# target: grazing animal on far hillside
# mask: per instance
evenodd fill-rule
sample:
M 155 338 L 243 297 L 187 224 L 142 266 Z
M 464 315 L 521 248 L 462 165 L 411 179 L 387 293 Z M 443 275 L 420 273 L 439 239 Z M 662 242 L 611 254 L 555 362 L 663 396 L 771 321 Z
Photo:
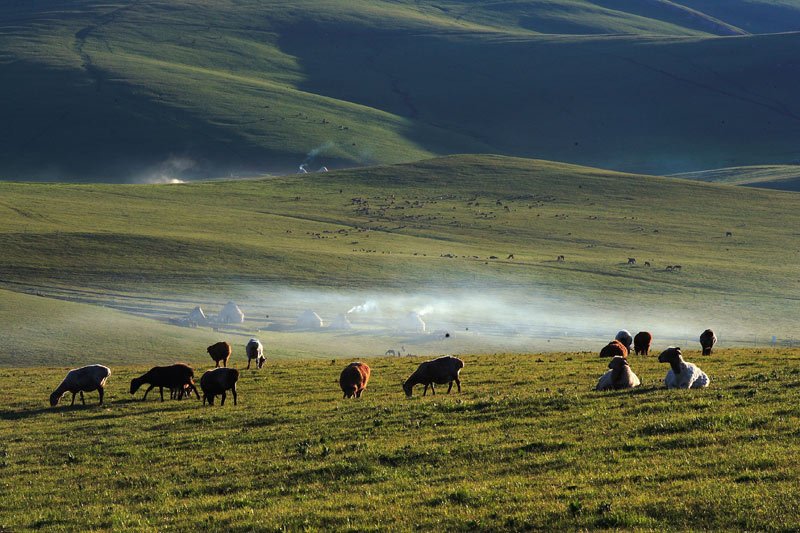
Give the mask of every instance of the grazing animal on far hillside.
M 344 394 L 344 398 L 352 398 L 350 397 L 360 398 L 362 393 L 365 389 L 369 380 L 371 370 L 369 366 L 362 362 L 355 362 L 350 364 L 341 371 L 339 382 L 342 390 Z
M 427 393 L 428 386 L 430 386 L 433 394 L 435 395 L 435 391 L 434 384 L 449 384 L 447 393 L 449 394 L 452 388 L 453 382 L 455 382 L 459 393 L 461 392 L 460 383 L 460 371 L 464 366 L 463 360 L 450 356 L 444 356 L 433 360 L 424 362 L 419 365 L 417 369 L 402 385 L 405 393 L 407 397 L 411 397 L 413 388 L 416 384 L 425 384 L 423 396 Z
M 224 405 L 227 390 L 231 390 L 234 400 L 234 405 L 237 405 L 237 392 L 236 387 L 239 376 L 239 371 L 232 368 L 215 368 L 204 373 L 200 381 L 201 388 L 203 392 L 203 406 L 208 401 L 209 405 L 213 405 L 214 397 L 221 394 L 221 400 L 220 405 Z
M 649 261 L 645 261 L 644 266 L 647 267 L 651 267 L 651 263 Z
M 229 343 L 222 341 L 207 347 L 207 351 L 211 357 L 216 363 L 215 367 L 219 367 L 221 361 L 224 367 L 227 367 L 227 362 L 231 354 L 231 347 Z
M 633 338 L 631 334 L 628 330 L 623 329 L 616 334 L 615 339 L 624 345 L 628 352 L 630 352 L 633 341 Z
M 565 262 L 565 257 L 564 255 L 561 255 L 557 256 L 557 262 Z
M 246 353 L 248 360 L 247 369 L 249 369 L 252 360 L 256 360 L 256 368 L 261 369 L 265 361 L 265 357 L 263 355 L 263 346 L 258 339 L 253 338 L 249 340 L 246 346 Z
M 641 384 L 640 379 L 632 372 L 628 360 L 624 357 L 620 356 L 616 356 L 611 359 L 608 365 L 609 370 L 604 373 L 599 380 L 595 389 L 596 391 L 624 389 L 637 387 Z
M 707 387 L 710 382 L 709 377 L 693 363 L 688 363 L 683 360 L 681 351 L 679 347 L 670 347 L 659 355 L 659 363 L 669 363 L 671 367 L 665 378 L 665 384 L 667 388 L 699 389 Z
M 635 353 L 637 355 L 648 355 L 653 336 L 650 332 L 642 331 L 637 333 L 633 340 Z
M 76 369 L 70 370 L 62 382 L 51 394 L 49 400 L 51 406 L 56 406 L 62 397 L 67 392 L 72 392 L 72 400 L 71 405 L 74 405 L 76 393 L 80 393 L 80 398 L 83 405 L 85 404 L 84 392 L 90 392 L 96 390 L 99 392 L 99 405 L 103 405 L 104 391 L 104 386 L 107 379 L 111 375 L 111 370 L 107 367 L 95 364 Z
M 636 264 L 636 259 L 631 257 L 629 257 L 627 263 L 627 264 L 634 265 Z
M 699 339 L 702 349 L 702 355 L 711 355 L 713 346 L 717 343 L 717 338 L 712 329 L 707 329 L 701 334 Z
M 158 387 L 160 393 L 161 401 L 164 402 L 163 388 L 169 388 L 171 393 L 171 398 L 176 397 L 180 400 L 186 392 L 187 388 L 194 391 L 199 399 L 199 395 L 193 381 L 194 373 L 193 369 L 187 365 L 182 363 L 177 363 L 170 366 L 157 366 L 152 368 L 142 376 L 132 379 L 130 387 L 130 394 L 135 394 L 138 389 L 144 384 L 150 385 L 146 390 L 142 399 L 144 401 L 147 395 L 153 388 Z
M 626 347 L 620 342 L 614 339 L 601 349 L 600 353 L 600 357 L 611 357 L 618 356 L 627 357 L 628 351 Z

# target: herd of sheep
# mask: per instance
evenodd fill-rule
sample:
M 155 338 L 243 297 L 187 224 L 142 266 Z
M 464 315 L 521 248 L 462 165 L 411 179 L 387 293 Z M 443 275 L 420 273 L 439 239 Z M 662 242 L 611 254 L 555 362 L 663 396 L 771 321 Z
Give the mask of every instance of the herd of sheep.
M 608 366 L 609 370 L 602 375 L 594 390 L 615 390 L 639 386 L 641 381 L 633 372 L 627 357 L 633 344 L 636 354 L 648 355 L 653 336 L 648 332 L 640 332 L 634 337 L 626 330 L 621 330 L 612 341 L 601 350 L 600 355 L 612 358 Z M 143 401 L 153 388 L 158 387 L 162 402 L 164 388 L 169 389 L 171 398 L 181 399 L 194 393 L 199 399 L 200 395 L 194 383 L 194 370 L 186 364 L 178 363 L 168 366 L 157 366 L 131 381 L 130 393 L 134 394 L 144 385 L 149 385 L 144 394 Z M 235 406 L 237 402 L 237 384 L 240 371 L 226 366 L 231 354 L 231 344 L 222 341 L 208 347 L 207 351 L 216 364 L 215 368 L 204 373 L 200 380 L 203 402 L 212 405 L 216 396 L 221 396 L 220 404 L 224 405 L 228 390 L 232 393 Z M 454 382 L 461 393 L 460 371 L 465 365 L 461 359 L 451 356 L 445 356 L 419 364 L 418 369 L 401 384 L 406 396 L 411 397 L 414 385 L 424 385 L 423 397 L 429 388 L 435 394 L 434 384 L 450 384 L 447 391 L 449 395 Z M 74 405 L 76 394 L 80 394 L 81 402 L 85 405 L 84 392 L 98 391 L 101 406 L 103 402 L 105 384 L 112 371 L 108 367 L 95 364 L 69 371 L 63 381 L 50 396 L 50 405 L 54 407 L 67 392 L 72 392 L 72 405 Z M 684 361 L 679 347 L 669 347 L 659 355 L 659 362 L 671 364 L 665 379 L 666 388 L 705 388 L 710 381 L 707 375 L 694 364 Z M 371 371 L 369 366 L 362 362 L 353 362 L 342 370 L 339 382 L 345 398 L 360 398 L 368 383 Z M 255 359 L 257 368 L 261 368 L 265 361 L 262 344 L 256 339 L 250 339 L 245 349 L 248 360 L 247 369 Z M 704 355 L 710 355 L 717 338 L 710 329 L 701 333 L 700 340 Z

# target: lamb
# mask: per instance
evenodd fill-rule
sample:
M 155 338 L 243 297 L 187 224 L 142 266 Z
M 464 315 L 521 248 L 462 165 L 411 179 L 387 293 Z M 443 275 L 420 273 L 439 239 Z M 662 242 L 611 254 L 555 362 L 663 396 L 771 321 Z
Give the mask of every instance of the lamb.
M 417 369 L 402 385 L 404 391 L 407 397 L 411 397 L 413 388 L 416 384 L 425 384 L 423 396 L 427 394 L 428 385 L 430 386 L 433 394 L 435 395 L 435 391 L 434 384 L 442 384 L 449 383 L 447 394 L 449 394 L 452 388 L 453 382 L 457 383 L 458 392 L 461 393 L 460 382 L 460 371 L 463 367 L 464 363 L 461 359 L 450 356 L 444 356 L 439 358 L 421 363 Z
M 642 331 L 637 333 L 633 340 L 635 353 L 637 355 L 642 355 L 647 356 L 649 353 L 650 346 L 653 338 L 651 333 L 646 331 Z
M 249 340 L 246 346 L 246 353 L 248 361 L 247 369 L 250 369 L 251 360 L 256 359 L 256 368 L 261 369 L 265 361 L 265 357 L 263 355 L 263 346 L 258 339 L 253 338 Z
M 707 387 L 710 382 L 709 377 L 695 365 L 684 361 L 679 347 L 669 347 L 659 355 L 659 362 L 663 363 L 666 362 L 670 364 L 671 368 L 668 372 L 665 378 L 665 384 L 667 388 L 699 389 Z
M 702 355 L 711 355 L 713 347 L 717 341 L 717 338 L 712 329 L 706 329 L 700 336 L 699 340 L 702 347 Z
M 340 375 L 339 383 L 344 394 L 344 398 L 352 398 L 350 397 L 360 398 L 368 383 L 371 371 L 370 367 L 366 364 L 362 362 L 354 362 L 344 368 Z
M 633 342 L 633 338 L 631 334 L 628 330 L 623 329 L 616 334 L 615 339 L 625 346 L 625 347 L 629 353 L 631 350 L 631 346 Z
M 203 392 L 203 406 L 208 401 L 209 405 L 213 405 L 213 400 L 216 395 L 221 395 L 221 400 L 220 405 L 224 405 L 227 390 L 231 390 L 234 400 L 234 405 L 237 405 L 237 394 L 236 387 L 239 376 L 239 371 L 232 368 L 215 368 L 204 373 L 200 381 L 201 388 Z
M 231 347 L 229 343 L 222 341 L 223 342 L 218 342 L 208 347 L 207 351 L 211 357 L 216 363 L 215 367 L 219 367 L 220 362 L 222 362 L 224 367 L 227 367 L 227 362 L 231 354 Z
M 640 385 L 640 380 L 632 371 L 626 358 L 621 356 L 616 356 L 611 359 L 608 366 L 609 370 L 604 373 L 599 380 L 595 389 L 598 391 L 623 389 L 636 387 Z
M 611 357 L 618 356 L 627 357 L 628 353 L 628 349 L 620 342 L 614 339 L 601 349 L 600 353 L 600 357 Z
M 109 375 L 110 377 L 111 371 L 108 367 L 95 364 L 76 369 L 70 370 L 60 385 L 54 390 L 49 399 L 51 406 L 56 406 L 62 397 L 67 391 L 72 392 L 72 400 L 71 405 L 74 405 L 76 393 L 80 393 L 80 398 L 83 405 L 85 405 L 84 392 L 98 391 L 100 400 L 99 405 L 103 405 L 104 391 L 104 386 Z
M 176 363 L 170 366 L 157 366 L 152 368 L 140 377 L 131 380 L 130 393 L 132 395 L 144 384 L 150 385 L 145 392 L 142 401 L 146 400 L 146 396 L 153 388 L 158 387 L 160 393 L 161 401 L 164 401 L 163 389 L 166 388 L 170 389 L 170 398 L 182 399 L 183 396 L 193 389 L 199 400 L 199 395 L 193 381 L 194 373 L 193 369 L 188 365 L 181 363 Z

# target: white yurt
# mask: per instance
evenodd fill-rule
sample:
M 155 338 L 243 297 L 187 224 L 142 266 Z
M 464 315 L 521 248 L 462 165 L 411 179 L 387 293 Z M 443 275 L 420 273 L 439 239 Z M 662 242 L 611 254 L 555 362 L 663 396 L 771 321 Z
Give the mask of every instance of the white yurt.
M 222 309 L 219 314 L 217 320 L 222 323 L 244 323 L 244 314 L 234 302 L 228 302 Z
M 308 309 L 297 318 L 296 325 L 297 328 L 307 329 L 314 328 L 321 328 L 323 325 L 323 321 L 319 315 L 312 310 Z
M 426 330 L 426 325 L 417 312 L 411 311 L 398 325 L 399 329 L 404 331 L 425 332 Z
M 339 313 L 336 318 L 329 326 L 331 329 L 346 330 L 352 329 L 353 326 L 347 318 L 345 314 Z
M 208 318 L 207 317 L 200 306 L 196 306 L 186 317 L 188 319 L 200 324 L 207 322 Z

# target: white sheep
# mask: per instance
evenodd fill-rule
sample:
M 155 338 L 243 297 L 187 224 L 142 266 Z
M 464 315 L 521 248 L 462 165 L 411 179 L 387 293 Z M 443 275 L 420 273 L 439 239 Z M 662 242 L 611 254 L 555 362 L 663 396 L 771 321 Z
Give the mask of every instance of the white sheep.
M 53 406 L 57 405 L 62 397 L 67 392 L 72 392 L 72 401 L 71 405 L 74 405 L 76 393 L 80 393 L 80 398 L 83 405 L 85 405 L 84 392 L 90 392 L 95 390 L 99 391 L 100 405 L 103 403 L 104 391 L 104 386 L 107 379 L 111 375 L 111 370 L 107 367 L 95 364 L 76 369 L 70 370 L 62 382 L 50 396 L 50 405 Z
M 641 384 L 640 379 L 632 372 L 628 360 L 624 357 L 620 356 L 616 356 L 611 359 L 608 365 L 609 370 L 604 373 L 599 380 L 595 389 L 596 391 L 624 389 L 637 387 Z
M 616 334 L 615 339 L 625 346 L 629 353 L 631 350 L 631 346 L 633 342 L 633 338 L 631 333 L 627 330 L 623 329 Z
M 659 362 L 663 363 L 666 362 L 670 364 L 671 368 L 668 372 L 665 378 L 665 384 L 667 388 L 699 389 L 707 387 L 710 382 L 709 377 L 700 369 L 695 364 L 684 361 L 679 347 L 669 347 L 659 355 Z
M 265 357 L 263 355 L 263 344 L 257 339 L 253 338 L 249 340 L 246 346 L 246 353 L 248 360 L 247 370 L 249 369 L 252 360 L 255 359 L 256 363 L 256 367 L 260 369 L 263 365 L 265 361 Z

